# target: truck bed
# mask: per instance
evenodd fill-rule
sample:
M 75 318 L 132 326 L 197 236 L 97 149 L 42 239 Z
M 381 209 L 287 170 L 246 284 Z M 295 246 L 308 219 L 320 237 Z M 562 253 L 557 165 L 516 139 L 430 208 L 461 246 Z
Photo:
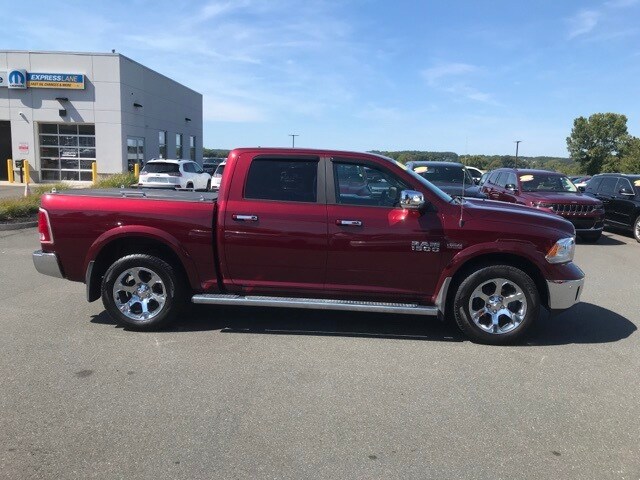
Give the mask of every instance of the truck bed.
M 64 190 L 56 193 L 57 195 L 72 196 L 83 196 L 107 198 L 144 198 L 154 200 L 194 202 L 202 201 L 211 203 L 216 201 L 218 197 L 218 192 L 201 192 L 180 190 L 153 188 L 124 188 L 92 189 L 74 189 Z

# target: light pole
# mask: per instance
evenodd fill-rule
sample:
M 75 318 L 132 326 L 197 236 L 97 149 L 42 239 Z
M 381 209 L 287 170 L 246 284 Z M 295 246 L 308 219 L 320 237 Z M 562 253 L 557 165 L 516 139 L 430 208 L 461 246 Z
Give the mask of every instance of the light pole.
M 299 134 L 290 134 L 288 135 L 292 137 L 292 148 L 295 148 L 295 137 L 299 136 Z
M 516 147 L 515 164 L 515 168 L 517 168 L 518 152 L 519 143 L 523 142 L 520 140 L 518 140 L 513 142 L 516 143 Z

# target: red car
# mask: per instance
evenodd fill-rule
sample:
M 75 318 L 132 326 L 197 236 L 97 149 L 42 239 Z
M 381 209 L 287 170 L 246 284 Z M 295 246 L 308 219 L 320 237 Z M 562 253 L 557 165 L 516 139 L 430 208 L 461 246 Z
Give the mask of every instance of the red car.
M 205 304 L 311 308 L 451 317 L 472 340 L 499 345 L 519 339 L 536 319 L 542 306 L 557 311 L 578 303 L 585 276 L 572 262 L 575 245 L 573 225 L 561 218 L 529 208 L 479 200 L 454 199 L 396 161 L 378 155 L 320 150 L 250 148 L 231 151 L 219 193 L 204 193 L 133 190 L 73 190 L 43 195 L 39 221 L 41 249 L 33 254 L 36 269 L 42 273 L 85 283 L 89 302 L 101 297 L 106 309 L 117 322 L 138 330 L 156 329 L 176 318 L 184 301 Z
M 602 202 L 579 191 L 569 178 L 560 173 L 542 170 L 502 168 L 492 171 L 482 186 L 482 191 L 492 200 L 496 200 L 524 205 L 556 213 L 572 223 L 576 229 L 576 233 L 584 240 L 590 242 L 597 242 L 602 234 L 604 219 L 604 208 Z

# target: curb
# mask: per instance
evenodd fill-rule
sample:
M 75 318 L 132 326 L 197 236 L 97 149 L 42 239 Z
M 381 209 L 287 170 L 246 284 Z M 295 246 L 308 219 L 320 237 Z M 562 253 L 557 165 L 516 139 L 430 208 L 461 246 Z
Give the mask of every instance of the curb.
M 30 221 L 28 222 L 16 223 L 12 223 L 0 224 L 0 231 L 8 231 L 24 229 L 33 227 L 37 227 L 38 223 L 37 221 Z

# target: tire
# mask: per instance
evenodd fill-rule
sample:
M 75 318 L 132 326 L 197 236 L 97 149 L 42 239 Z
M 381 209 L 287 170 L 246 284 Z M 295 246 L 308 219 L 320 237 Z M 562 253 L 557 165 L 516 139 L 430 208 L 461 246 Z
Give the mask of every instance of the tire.
M 584 242 L 591 243 L 596 243 L 600 239 L 602 235 L 602 231 L 597 232 L 584 234 L 581 234 L 580 237 Z
M 141 254 L 133 254 L 121 258 L 111 265 L 103 277 L 102 288 L 102 300 L 105 308 L 110 315 L 119 324 L 137 330 L 156 330 L 166 326 L 175 318 L 183 304 L 185 297 L 183 287 L 174 268 L 164 260 L 153 256 Z
M 461 283 L 456 292 L 453 304 L 455 321 L 462 332 L 474 342 L 496 345 L 511 344 L 522 338 L 526 331 L 539 316 L 540 306 L 540 295 L 533 280 L 520 269 L 507 265 L 498 265 L 481 268 L 474 272 Z M 503 300 L 510 295 L 514 295 L 514 299 L 508 303 Z
M 635 221 L 633 225 L 633 234 L 636 241 L 640 242 L 640 214 L 635 220 Z

